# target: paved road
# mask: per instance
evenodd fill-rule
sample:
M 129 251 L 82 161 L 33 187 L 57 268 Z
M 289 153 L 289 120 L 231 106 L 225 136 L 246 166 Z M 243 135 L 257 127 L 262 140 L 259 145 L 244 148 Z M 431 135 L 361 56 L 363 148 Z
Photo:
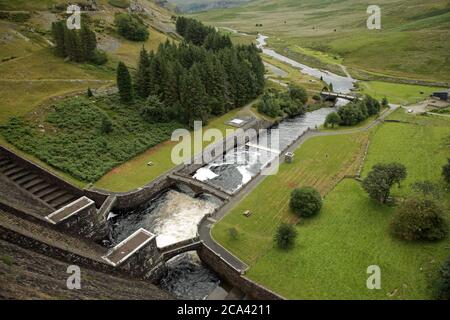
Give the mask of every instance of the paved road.
M 211 229 L 215 223 L 223 218 L 227 214 L 247 195 L 259 186 L 259 185 L 267 176 L 259 175 L 237 192 L 228 202 L 212 215 L 210 219 L 204 221 L 199 227 L 198 233 L 201 240 L 211 249 L 220 256 L 238 271 L 244 272 L 248 269 L 248 265 L 246 264 L 223 247 L 212 238 L 211 233 Z M 297 142 L 292 145 L 287 151 L 293 151 L 297 149 L 305 142 L 311 138 L 321 136 L 329 136 L 364 132 L 369 130 L 383 121 L 388 116 L 400 106 L 391 104 L 389 109 L 387 110 L 378 118 L 365 127 L 355 129 L 343 130 L 332 132 L 322 132 L 313 130 L 308 132 L 299 138 Z M 285 155 L 279 155 L 282 157 Z

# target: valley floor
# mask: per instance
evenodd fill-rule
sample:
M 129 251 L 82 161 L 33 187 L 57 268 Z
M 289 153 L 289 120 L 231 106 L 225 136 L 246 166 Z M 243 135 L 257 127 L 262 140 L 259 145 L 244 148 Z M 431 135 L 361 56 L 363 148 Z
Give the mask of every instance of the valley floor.
M 351 179 L 340 180 L 344 175 L 355 174 L 352 167 L 359 164 L 367 137 L 360 133 L 348 135 L 312 138 L 297 150 L 294 164 L 282 164 L 278 175 L 268 177 L 212 229 L 212 236 L 221 244 L 250 266 L 247 276 L 290 299 L 428 299 L 432 297 L 428 281 L 448 254 L 448 239 L 435 243 L 407 243 L 390 237 L 388 230 L 393 208 L 377 204 L 370 200 L 358 181 Z M 364 165 L 363 176 L 378 162 L 399 161 L 407 166 L 408 178 L 401 188 L 393 190 L 394 196 L 405 196 L 411 193 L 410 185 L 419 180 L 427 180 L 443 183 L 439 173 L 449 154 L 448 141 L 450 134 L 449 119 L 408 115 L 400 108 L 388 118 L 402 121 L 402 123 L 385 123 L 372 129 L 370 133 L 370 145 Z M 325 196 L 324 207 L 317 217 L 307 220 L 298 220 L 290 211 L 288 204 L 291 190 L 299 186 L 314 186 Z M 299 235 L 294 249 L 286 252 L 275 248 L 272 240 L 276 226 L 283 221 L 299 222 L 296 227 Z M 382 272 L 382 289 L 373 291 L 366 288 L 367 268 L 371 265 L 380 265 Z M 229 236 L 229 228 L 234 228 L 240 233 L 236 240 Z M 250 219 L 242 216 L 247 209 L 253 213 Z M 448 195 L 444 202 L 450 203 Z

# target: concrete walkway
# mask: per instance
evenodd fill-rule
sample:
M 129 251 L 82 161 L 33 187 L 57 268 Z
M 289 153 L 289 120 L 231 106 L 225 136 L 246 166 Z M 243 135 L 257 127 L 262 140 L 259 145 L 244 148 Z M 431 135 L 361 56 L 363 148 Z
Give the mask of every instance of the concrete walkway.
M 243 274 L 248 269 L 248 265 L 242 261 L 214 240 L 211 234 L 211 230 L 215 223 L 216 223 L 224 217 L 246 196 L 259 186 L 259 184 L 263 182 L 266 176 L 258 175 L 242 188 L 223 206 L 212 215 L 211 218 L 205 220 L 199 225 L 198 232 L 200 239 L 211 249 L 222 258 L 230 265 Z M 313 130 L 306 133 L 299 138 L 297 142 L 292 145 L 287 151 L 292 152 L 296 150 L 304 143 L 308 140 L 314 137 L 325 136 L 330 136 L 348 134 L 367 131 L 379 124 L 383 122 L 384 119 L 397 109 L 400 106 L 391 104 L 389 109 L 382 113 L 379 118 L 378 118 L 366 126 L 356 129 L 342 130 L 334 132 L 322 132 Z M 279 156 L 284 158 L 284 153 Z

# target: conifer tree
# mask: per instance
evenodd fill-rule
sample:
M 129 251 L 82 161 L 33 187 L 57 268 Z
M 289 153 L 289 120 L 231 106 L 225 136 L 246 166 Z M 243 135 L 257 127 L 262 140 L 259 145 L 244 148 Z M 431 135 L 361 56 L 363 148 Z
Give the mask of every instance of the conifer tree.
M 63 57 L 65 56 L 64 37 L 64 26 L 62 21 L 57 21 L 52 23 L 52 31 L 53 39 L 55 43 L 55 51 L 56 55 Z
M 140 53 L 140 57 L 136 75 L 135 78 L 135 82 L 136 92 L 140 97 L 145 98 L 149 97 L 150 81 L 150 59 L 147 51 L 143 47 Z
M 119 62 L 117 70 L 117 85 L 119 90 L 119 94 L 122 101 L 126 103 L 128 103 L 132 101 L 133 100 L 132 83 L 131 77 L 127 67 L 126 66 L 123 62 Z

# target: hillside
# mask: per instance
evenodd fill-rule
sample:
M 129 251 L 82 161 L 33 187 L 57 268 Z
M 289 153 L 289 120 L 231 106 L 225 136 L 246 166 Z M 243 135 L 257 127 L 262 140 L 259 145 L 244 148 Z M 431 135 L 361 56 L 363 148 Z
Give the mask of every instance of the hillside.
M 366 9 L 373 2 L 361 0 L 344 0 L 340 1 L 320 0 L 256 0 L 239 7 L 216 10 L 195 14 L 198 19 L 214 25 L 233 28 L 248 33 L 258 32 L 271 36 L 268 44 L 298 59 L 313 59 L 318 65 L 333 62 L 345 64 L 355 76 L 361 79 L 381 77 L 385 76 L 417 79 L 421 80 L 450 82 L 450 43 L 449 39 L 450 19 L 450 3 L 445 0 L 424 1 L 416 0 L 381 0 L 376 3 L 381 7 L 382 21 L 382 29 L 370 31 L 366 27 L 367 14 Z
M 65 6 L 57 6 L 66 1 L 8 1 L 0 0 L 0 10 L 20 10 L 28 12 L 31 18 L 22 22 L 16 22 L 11 19 L 0 19 L 0 66 L 1 82 L 0 91 L 4 104 L 0 112 L 0 124 L 5 122 L 10 116 L 20 116 L 26 114 L 37 106 L 45 102 L 50 98 L 64 95 L 71 92 L 84 91 L 87 87 L 96 88 L 102 88 L 110 86 L 115 77 L 115 68 L 119 59 L 134 67 L 142 45 L 149 50 L 155 49 L 168 38 L 175 37 L 174 27 L 171 19 L 171 13 L 149 1 L 140 1 L 140 6 L 132 9 L 141 15 L 150 32 L 150 37 L 145 43 L 129 41 L 118 35 L 113 25 L 114 14 L 118 12 L 124 12 L 128 10 L 110 5 L 106 0 L 96 1 L 97 6 L 96 10 L 86 12 L 86 17 L 94 27 L 96 34 L 99 48 L 106 52 L 109 60 L 105 66 L 96 66 L 89 64 L 78 64 L 65 61 L 61 58 L 54 56 L 51 51 L 51 23 L 66 16 L 63 10 Z
M 175 10 L 179 12 L 197 12 L 215 9 L 222 9 L 234 7 L 241 5 L 252 0 L 168 0 L 169 3 L 175 6 Z

